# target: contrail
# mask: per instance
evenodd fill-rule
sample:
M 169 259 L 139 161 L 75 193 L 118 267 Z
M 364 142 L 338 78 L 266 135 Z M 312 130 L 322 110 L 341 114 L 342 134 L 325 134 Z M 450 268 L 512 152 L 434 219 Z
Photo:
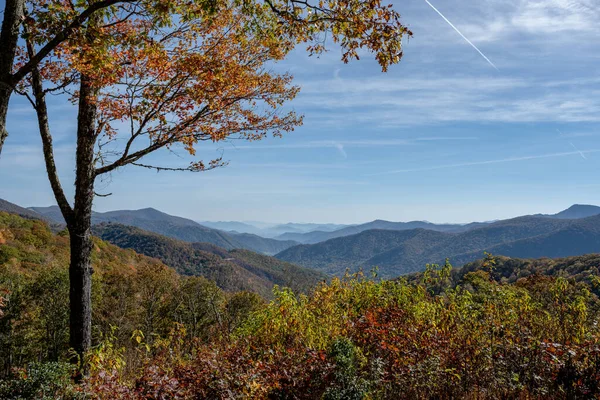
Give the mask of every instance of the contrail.
M 582 151 L 581 151 L 571 142 L 569 142 L 572 147 L 579 153 L 584 160 L 587 160 L 587 158 Z
M 340 152 L 344 159 L 347 159 L 348 157 L 343 144 L 338 142 L 334 142 L 333 144 L 336 149 Z
M 485 59 L 492 67 L 498 71 L 500 71 L 499 70 L 491 60 L 481 51 L 464 35 L 461 32 L 456 26 L 452 24 L 452 22 L 447 19 L 438 9 L 427 0 L 424 0 L 427 4 L 447 22 L 453 29 Z
M 579 150 L 573 143 L 574 142 L 569 141 L 569 143 L 580 155 L 584 160 L 587 160 L 587 158 L 582 151 Z M 564 138 L 565 137 L 562 132 L 558 129 L 556 129 L 560 136 Z
M 366 176 L 378 176 L 383 175 L 416 172 L 429 171 L 452 168 L 493 164 L 514 162 L 538 159 L 561 157 L 575 155 L 583 155 L 583 153 L 596 153 L 600 152 L 600 149 L 592 149 L 592 150 L 564 152 L 560 153 L 555 153 L 508 158 L 502 159 L 489 160 L 469 162 L 460 163 L 417 168 L 399 170 L 395 170 L 365 175 Z

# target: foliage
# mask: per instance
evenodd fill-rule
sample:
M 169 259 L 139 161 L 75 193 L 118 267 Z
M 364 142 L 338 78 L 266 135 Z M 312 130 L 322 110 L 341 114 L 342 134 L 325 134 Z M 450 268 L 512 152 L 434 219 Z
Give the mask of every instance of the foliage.
M 134 385 L 138 391 L 128 392 L 133 398 L 159 398 L 158 394 L 182 398 L 374 399 L 481 398 L 597 398 L 600 394 L 600 360 L 597 297 L 578 284 L 563 278 L 527 278 L 516 284 L 501 284 L 492 279 L 489 272 L 479 271 L 467 274 L 457 286 L 434 293 L 449 276 L 449 269 L 431 266 L 428 279 L 434 288 L 422 281 L 412 284 L 402 281 L 375 281 L 356 275 L 323 284 L 310 296 L 293 294 L 290 290 L 277 290 L 275 299 L 264 309 L 256 313 L 227 340 L 199 346 L 192 356 L 150 359 Z M 99 399 L 109 395 L 97 389 Z
M 20 84 L 19 93 L 26 93 L 29 87 L 46 85 L 70 95 L 73 101 L 90 101 L 75 87 L 82 83 L 93 89 L 94 118 L 98 128 L 92 134 L 98 145 L 96 176 L 126 165 L 172 170 L 202 171 L 226 164 L 220 157 L 209 161 L 197 160 L 184 167 L 156 166 L 138 162 L 153 151 L 179 145 L 194 157 L 198 143 L 208 140 L 214 142 L 233 137 L 254 141 L 271 134 L 279 137 L 301 123 L 303 119 L 292 111 L 278 112 L 282 105 L 295 97 L 300 89 L 291 85 L 292 75 L 275 73 L 270 67 L 271 63 L 283 60 L 296 44 L 307 43 L 309 54 L 322 54 L 327 36 L 340 45 L 344 62 L 359 58 L 360 48 L 372 52 L 383 70 L 400 61 L 402 54 L 402 38 L 412 34 L 400 21 L 400 16 L 391 6 L 377 1 L 320 1 L 314 4 L 304 1 L 216 1 L 194 0 L 183 3 L 173 0 L 151 1 L 147 0 L 81 1 L 46 0 L 27 2 L 25 34 L 28 49 L 21 49 L 16 69 L 36 61 L 36 56 L 50 40 L 91 7 L 99 9 L 74 29 L 69 29 L 61 42 L 51 48 L 45 59 L 38 64 L 40 85 L 27 79 Z M 117 150 L 117 137 L 126 139 L 123 146 Z M 38 86 L 36 98 L 44 95 Z
M 8 400 L 45 400 L 62 399 L 67 400 L 84 399 L 83 393 L 71 382 L 71 376 L 74 371 L 72 365 L 63 363 L 51 362 L 49 363 L 32 363 L 26 368 L 14 371 L 14 376 L 12 376 L 0 381 L 0 398 Z
M 144 344 L 151 345 L 168 335 L 175 323 L 181 324 L 188 332 L 186 341 L 191 343 L 195 340 L 206 342 L 212 337 L 223 336 L 235 329 L 246 320 L 248 315 L 263 305 L 262 297 L 251 293 L 225 293 L 213 282 L 202 277 L 181 276 L 157 260 L 137 254 L 130 250 L 123 250 L 100 240 L 95 240 L 93 256 L 94 273 L 93 320 L 94 349 L 90 357 L 104 365 L 117 366 L 116 358 L 128 361 L 126 371 L 130 371 L 141 364 L 139 343 L 132 338 L 133 334 L 144 337 Z M 68 345 L 69 295 L 68 277 L 69 249 L 68 237 L 63 234 L 53 235 L 45 223 L 0 212 L 0 232 L 4 242 L 0 250 L 0 377 L 12 376 L 15 368 L 24 368 L 33 360 L 52 361 L 66 360 L 70 354 Z

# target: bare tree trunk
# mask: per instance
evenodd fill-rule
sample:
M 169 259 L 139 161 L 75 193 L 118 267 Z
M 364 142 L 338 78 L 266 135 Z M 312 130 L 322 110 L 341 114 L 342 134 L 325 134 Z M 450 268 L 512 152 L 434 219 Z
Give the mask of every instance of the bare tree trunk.
M 91 257 L 93 245 L 91 230 L 92 205 L 94 197 L 94 182 L 95 178 L 94 157 L 94 148 L 97 134 L 95 126 L 97 109 L 95 101 L 96 94 L 87 77 L 81 76 L 77 138 L 76 177 L 76 191 L 72 217 L 68 226 L 70 235 L 71 259 L 69 272 L 70 280 L 70 345 L 81 357 L 91 347 L 91 292 L 92 274 Z
M 13 66 L 19 33 L 24 11 L 24 6 L 25 0 L 5 0 L 4 17 L 0 37 L 0 154 L 1 154 L 4 142 L 8 134 L 6 127 L 9 101 L 14 88 L 11 75 Z

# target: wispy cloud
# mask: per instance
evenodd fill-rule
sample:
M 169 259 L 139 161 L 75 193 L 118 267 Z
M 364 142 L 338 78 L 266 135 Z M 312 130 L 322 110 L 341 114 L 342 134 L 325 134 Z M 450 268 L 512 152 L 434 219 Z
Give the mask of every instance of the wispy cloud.
M 235 149 L 262 150 L 265 149 L 304 149 L 327 148 L 332 148 L 338 150 L 342 154 L 347 156 L 344 149 L 349 148 L 384 147 L 413 145 L 419 142 L 452 141 L 479 140 L 474 136 L 459 136 L 455 137 L 449 136 L 433 136 L 429 137 L 419 137 L 403 139 L 383 139 L 349 140 L 334 140 L 312 141 L 297 143 L 291 143 L 260 145 L 262 144 L 235 146 Z
M 507 163 L 531 160 L 570 156 L 575 155 L 580 155 L 600 152 L 600 149 L 595 149 L 591 150 L 554 153 L 517 157 L 512 157 L 501 159 L 478 161 L 441 165 L 427 167 L 417 168 L 401 169 L 388 171 L 366 175 L 364 176 L 374 176 L 405 173 L 429 171 L 452 168 L 496 164 L 503 163 Z
M 314 81 L 306 84 L 295 104 L 298 109 L 307 114 L 307 123 L 313 122 L 330 126 L 345 126 L 361 123 L 368 123 L 375 127 L 394 127 L 464 121 L 471 122 L 600 122 L 600 82 L 589 82 L 585 85 L 579 84 L 580 78 L 573 79 L 574 85 L 570 87 L 567 80 L 563 79 L 556 86 L 551 86 L 552 81 L 540 79 L 473 77 L 458 76 L 454 77 L 435 76 L 426 78 L 392 78 L 382 77 L 370 79 L 346 79 Z

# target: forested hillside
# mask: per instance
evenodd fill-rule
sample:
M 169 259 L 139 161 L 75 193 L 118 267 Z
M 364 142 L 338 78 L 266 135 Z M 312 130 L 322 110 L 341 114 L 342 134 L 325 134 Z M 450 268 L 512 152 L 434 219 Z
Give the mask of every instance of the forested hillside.
M 270 257 L 243 250 L 227 250 L 214 245 L 199 243 L 189 243 L 173 239 L 134 227 L 111 223 L 105 223 L 94 226 L 94 234 L 106 241 L 123 248 L 130 248 L 141 254 L 156 258 L 175 269 L 179 273 L 185 275 L 200 275 L 216 282 L 219 287 L 227 291 L 247 290 L 259 293 L 265 297 L 270 297 L 272 288 L 276 284 L 290 287 L 299 292 L 304 292 L 313 287 L 326 278 L 324 274 L 304 268 Z
M 158 260 L 95 239 L 93 257 L 94 274 L 93 319 L 96 338 L 114 337 L 115 345 L 129 346 L 132 333 L 139 329 L 152 342 L 155 335 L 166 335 L 176 322 L 186 324 L 190 337 L 207 338 L 216 327 L 233 329 L 246 312 L 257 308 L 263 301 L 258 295 L 247 292 L 227 293 L 218 288 L 215 283 L 203 277 L 181 276 Z M 2 299 L 0 311 L 0 376 L 7 376 L 13 367 L 18 367 L 35 360 L 57 361 L 65 359 L 68 353 L 69 286 L 68 281 L 69 240 L 67 233 L 53 234 L 44 222 L 24 219 L 15 215 L 0 212 L 0 295 Z M 0 383 L 0 399 L 7 395 Z

